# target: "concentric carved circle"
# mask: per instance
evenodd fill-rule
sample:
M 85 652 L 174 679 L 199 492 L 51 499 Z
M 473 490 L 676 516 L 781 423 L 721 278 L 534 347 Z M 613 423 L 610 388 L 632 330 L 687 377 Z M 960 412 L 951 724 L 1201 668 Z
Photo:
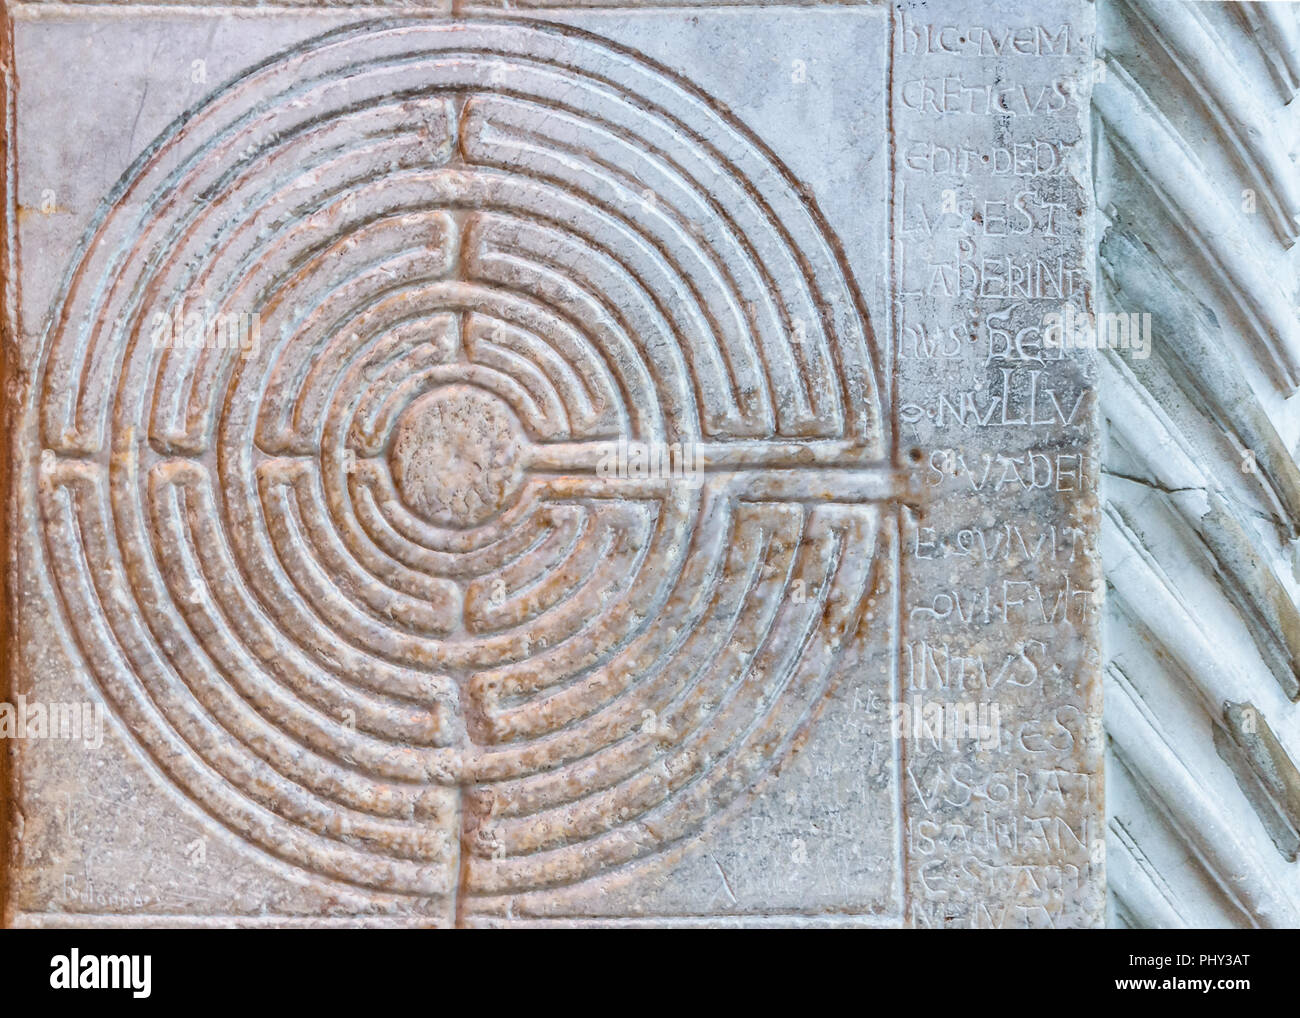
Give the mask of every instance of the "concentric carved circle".
M 383 22 L 333 33 L 275 57 L 219 90 L 142 152 L 90 228 L 50 325 L 34 403 L 45 451 L 37 476 L 46 548 L 67 621 L 109 703 L 175 787 L 240 838 L 331 883 L 352 907 L 562 911 L 596 877 L 604 888 L 686 844 L 779 762 L 825 695 L 845 644 L 869 619 L 878 502 L 893 495 L 867 322 L 829 234 L 797 184 L 751 135 L 682 82 L 634 54 L 564 27 Z M 629 449 L 698 454 L 704 477 L 627 468 Z M 206 342 L 160 345 L 158 323 L 197 314 Z

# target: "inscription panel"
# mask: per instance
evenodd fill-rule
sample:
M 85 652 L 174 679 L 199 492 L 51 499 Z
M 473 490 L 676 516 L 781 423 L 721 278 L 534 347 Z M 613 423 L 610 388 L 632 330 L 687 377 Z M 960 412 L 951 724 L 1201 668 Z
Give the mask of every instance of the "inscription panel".
M 1103 907 L 1100 694 L 1097 623 L 1102 589 L 1095 541 L 1097 468 L 1093 350 L 1068 325 L 1087 320 L 1092 307 L 1087 113 L 1092 59 L 1091 14 L 1087 4 L 1050 3 L 1035 5 L 900 5 L 895 12 L 893 103 L 895 116 L 894 205 L 900 441 L 918 467 L 928 496 L 904 527 L 905 596 L 901 694 L 896 727 L 905 744 L 909 923 L 923 927 L 1051 927 L 1099 924 Z

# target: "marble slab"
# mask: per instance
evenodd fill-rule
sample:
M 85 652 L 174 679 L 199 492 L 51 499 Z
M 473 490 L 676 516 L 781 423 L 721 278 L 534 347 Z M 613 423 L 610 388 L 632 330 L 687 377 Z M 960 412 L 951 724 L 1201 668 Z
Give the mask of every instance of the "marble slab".
M 6 923 L 17 925 L 786 925 L 1069 927 L 1101 923 L 1104 887 L 1094 373 L 1088 107 L 1093 61 L 1091 3 L 1054 0 L 1038 4 L 491 5 L 449 8 L 9 6 L 5 284 L 9 560 Z

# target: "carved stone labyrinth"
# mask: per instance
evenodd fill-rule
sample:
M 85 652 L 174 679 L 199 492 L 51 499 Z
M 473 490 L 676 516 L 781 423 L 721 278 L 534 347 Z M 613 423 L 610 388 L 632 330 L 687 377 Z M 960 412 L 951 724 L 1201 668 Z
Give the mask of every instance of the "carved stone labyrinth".
M 418 21 L 351 26 L 282 53 L 221 88 L 145 148 L 91 224 L 53 316 L 35 386 L 42 446 L 38 483 L 44 549 L 66 620 L 108 704 L 174 787 L 236 836 L 307 873 L 361 892 L 380 909 L 424 908 L 450 918 L 556 901 L 588 880 L 618 881 L 680 849 L 755 787 L 814 721 L 846 642 L 875 619 L 876 543 L 883 503 L 900 496 L 867 318 L 830 233 L 791 175 L 746 130 L 682 80 L 617 47 L 563 26 Z M 697 473 L 656 469 L 669 458 L 699 465 Z

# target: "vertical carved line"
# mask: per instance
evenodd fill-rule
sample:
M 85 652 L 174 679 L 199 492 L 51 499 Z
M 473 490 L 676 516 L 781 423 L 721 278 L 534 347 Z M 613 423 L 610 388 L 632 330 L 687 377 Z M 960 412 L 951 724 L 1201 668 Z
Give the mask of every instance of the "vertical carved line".
M 12 39 L 12 12 L 6 4 L 0 16 L 0 97 L 3 101 L 4 124 L 0 139 L 0 151 L 3 155 L 3 206 L 0 210 L 0 226 L 3 230 L 3 245 L 0 249 L 0 450 L 4 450 L 0 465 L 0 543 L 9 566 L 0 572 L 0 702 L 13 702 L 13 679 L 17 671 L 11 658 L 16 652 L 13 630 L 17 604 L 14 578 L 16 558 L 11 536 L 16 533 L 13 479 L 18 452 L 13 424 L 16 413 L 17 372 L 15 363 L 19 339 L 16 316 L 17 282 L 15 270 L 16 240 L 16 156 L 13 144 L 15 80 Z M 13 836 L 16 792 L 11 754 L 16 751 L 17 741 L 0 744 L 0 927 L 12 926 L 13 906 L 9 899 L 11 860 L 17 845 Z

